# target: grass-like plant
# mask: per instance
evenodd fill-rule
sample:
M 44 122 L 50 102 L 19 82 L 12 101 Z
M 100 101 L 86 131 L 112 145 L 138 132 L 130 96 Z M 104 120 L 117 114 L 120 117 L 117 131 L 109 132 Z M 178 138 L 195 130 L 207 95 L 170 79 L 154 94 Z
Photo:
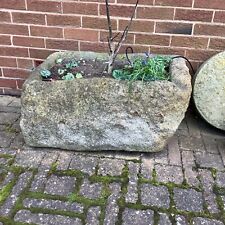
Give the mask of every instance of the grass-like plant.
M 135 59 L 132 65 L 128 65 L 123 68 L 124 69 L 114 70 L 112 75 L 115 79 L 122 80 L 126 80 L 133 81 L 138 80 L 145 81 L 166 80 L 170 80 L 170 77 L 168 69 L 171 61 L 171 57 L 160 56 L 157 56 L 153 57 L 147 57 L 144 59 L 139 58 Z

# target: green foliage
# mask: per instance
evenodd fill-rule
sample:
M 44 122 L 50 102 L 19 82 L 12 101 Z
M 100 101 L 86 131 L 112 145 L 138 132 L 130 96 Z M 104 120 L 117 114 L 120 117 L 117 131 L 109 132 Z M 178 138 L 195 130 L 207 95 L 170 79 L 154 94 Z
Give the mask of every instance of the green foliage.
M 55 63 L 57 64 L 61 64 L 63 61 L 63 59 L 61 58 L 57 58 L 59 59 L 56 59 Z
M 59 68 L 57 72 L 58 72 L 59 75 L 63 75 L 66 71 L 65 69 Z
M 132 66 L 125 66 L 125 68 L 121 70 L 114 70 L 112 75 L 115 79 L 122 80 L 127 80 L 132 81 L 139 80 L 146 81 L 165 80 L 169 80 L 170 78 L 168 71 L 165 69 L 170 66 L 169 65 L 171 61 L 171 57 L 156 56 L 155 57 L 143 59 L 138 58 L 134 61 Z
M 71 73 L 67 73 L 66 75 L 61 78 L 64 80 L 71 80 L 75 79 L 74 75 Z
M 76 76 L 77 79 L 79 79 L 83 78 L 83 75 L 81 73 L 77 73 Z
M 69 62 L 65 65 L 66 67 L 66 69 L 71 69 L 78 66 L 78 63 L 74 60 L 73 60 Z
M 46 79 L 50 78 L 51 74 L 51 71 L 47 70 L 48 69 L 44 69 L 40 71 L 41 77 L 45 79 Z

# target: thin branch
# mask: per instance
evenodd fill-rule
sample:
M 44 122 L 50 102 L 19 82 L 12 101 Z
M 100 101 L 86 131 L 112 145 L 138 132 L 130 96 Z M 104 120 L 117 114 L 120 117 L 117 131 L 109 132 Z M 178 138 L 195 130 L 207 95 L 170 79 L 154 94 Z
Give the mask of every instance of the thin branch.
M 111 42 L 112 36 L 112 27 L 110 15 L 109 7 L 108 0 L 105 0 L 106 6 L 106 11 L 108 24 L 109 34 L 109 39 Z
M 134 17 L 136 12 L 139 1 L 140 0 L 137 0 L 135 6 L 133 13 L 129 22 L 129 23 L 124 30 L 119 42 L 118 43 L 115 49 L 114 53 L 115 55 L 114 57 L 115 59 L 123 43 L 126 39 L 130 28 Z

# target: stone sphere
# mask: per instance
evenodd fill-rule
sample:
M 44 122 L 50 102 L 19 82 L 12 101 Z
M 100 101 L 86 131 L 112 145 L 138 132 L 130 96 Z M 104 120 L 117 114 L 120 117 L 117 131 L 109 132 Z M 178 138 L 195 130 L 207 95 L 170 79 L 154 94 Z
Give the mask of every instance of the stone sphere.
M 218 129 L 225 130 L 225 52 L 221 52 L 208 60 L 200 67 L 196 74 L 195 79 L 193 91 L 193 96 L 196 107 L 201 116 L 210 124 Z

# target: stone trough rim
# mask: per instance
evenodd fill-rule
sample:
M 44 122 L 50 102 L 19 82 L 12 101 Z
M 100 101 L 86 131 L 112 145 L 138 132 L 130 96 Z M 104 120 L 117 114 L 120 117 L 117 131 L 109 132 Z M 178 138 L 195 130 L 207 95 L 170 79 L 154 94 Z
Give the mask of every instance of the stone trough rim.
M 52 65 L 56 64 L 55 63 L 55 60 L 60 56 L 63 58 L 72 58 L 67 56 L 68 55 L 80 55 L 84 58 L 83 54 L 85 55 L 94 57 L 95 56 L 99 57 L 99 59 L 105 59 L 109 56 L 108 55 L 107 53 L 98 53 L 91 51 L 66 51 L 62 52 L 55 52 L 49 55 L 39 66 L 35 68 L 35 70 L 31 72 L 31 74 L 28 79 L 24 82 L 22 90 L 26 85 L 26 84 L 30 82 L 35 81 L 41 82 L 49 84 L 53 82 L 50 82 L 42 81 L 40 75 L 40 71 L 44 69 L 50 69 Z M 146 85 L 152 85 L 155 83 L 161 83 L 174 85 L 178 87 L 180 89 L 186 89 L 188 85 L 188 80 L 185 84 L 186 79 L 183 79 L 179 77 L 179 73 L 175 70 L 171 70 L 171 69 L 174 65 L 178 66 L 178 62 L 183 71 L 184 67 L 185 69 L 189 70 L 184 59 L 182 58 L 175 58 L 177 59 L 173 59 L 170 65 L 170 71 L 171 79 L 170 81 L 166 80 L 158 80 L 146 82 L 143 83 Z M 112 79 L 117 83 L 122 83 L 120 82 L 127 83 L 128 85 L 129 81 L 127 80 L 118 80 L 112 77 L 90 77 L 92 78 L 87 78 L 79 79 L 79 82 L 83 80 L 90 79 Z M 134 58 L 139 56 L 142 57 L 147 56 L 143 53 L 136 53 L 132 54 L 129 54 L 129 57 Z M 54 82 L 77 82 L 77 79 L 75 79 L 70 81 L 62 80 L 55 80 Z M 144 82 L 137 80 L 139 81 L 133 81 L 132 84 L 135 85 L 135 83 L 142 83 Z M 175 55 L 169 55 L 155 54 L 153 55 L 170 56 L 177 56 Z M 118 54 L 118 59 L 120 56 L 124 56 L 124 54 Z M 50 59 L 52 63 L 48 63 Z

